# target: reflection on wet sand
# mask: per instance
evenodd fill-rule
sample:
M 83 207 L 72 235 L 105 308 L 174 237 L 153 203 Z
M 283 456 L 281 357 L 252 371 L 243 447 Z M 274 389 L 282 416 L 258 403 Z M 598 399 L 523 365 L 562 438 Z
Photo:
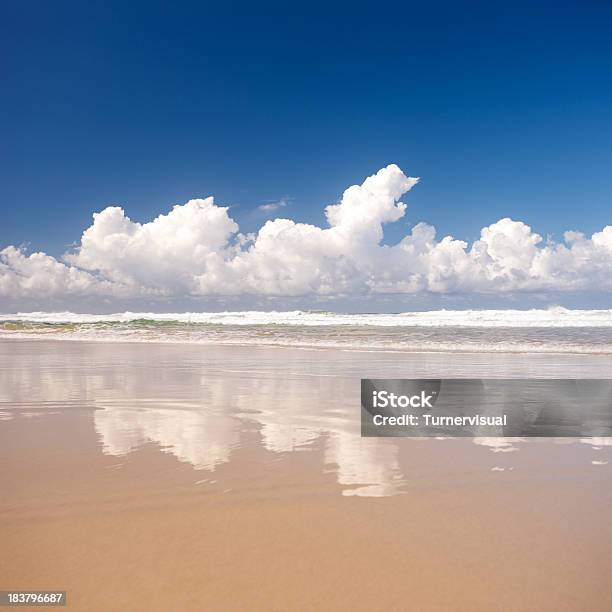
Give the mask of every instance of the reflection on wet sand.
M 321 470 L 333 473 L 344 495 L 387 496 L 403 492 L 413 470 L 408 460 L 402 461 L 400 450 L 411 444 L 442 444 L 436 440 L 424 441 L 360 437 L 359 412 L 359 377 L 364 376 L 434 376 L 442 374 L 460 376 L 528 376 L 538 372 L 544 376 L 603 376 L 608 363 L 592 356 L 561 357 L 537 356 L 496 356 L 494 365 L 490 358 L 477 356 L 407 355 L 229 347 L 157 346 L 14 341 L 4 344 L 3 367 L 0 373 L 0 406 L 3 420 L 39 410 L 92 410 L 94 427 L 105 455 L 124 456 L 150 443 L 197 469 L 213 471 L 231 461 L 236 450 L 255 443 L 273 454 L 323 449 Z M 487 452 L 511 456 L 529 443 L 521 439 L 477 438 L 467 442 Z M 587 459 L 591 465 L 606 465 L 611 439 L 584 438 L 596 455 Z M 486 464 L 486 470 L 500 466 Z
M 359 414 L 360 377 L 493 376 L 604 377 L 609 370 L 608 357 L 398 355 L 331 351 L 33 341 L 0 343 L 0 480 L 3 484 L 0 567 L 8 588 L 66 588 L 74 610 L 255 610 L 370 609 L 563 611 L 612 609 L 609 581 L 612 566 L 610 529 L 612 440 L 587 436 L 572 440 L 360 438 Z
M 345 495 L 384 496 L 400 493 L 407 476 L 399 461 L 399 440 L 361 437 L 358 429 L 359 377 L 379 373 L 389 376 L 449 375 L 482 376 L 534 375 L 534 370 L 546 375 L 602 376 L 608 365 L 593 357 L 496 356 L 494 368 L 489 359 L 453 356 L 452 360 L 442 355 L 406 355 L 253 349 L 234 347 L 150 347 L 123 345 L 88 345 L 84 343 L 13 342 L 4 357 L 7 365 L 0 373 L 0 400 L 3 420 L 36 409 L 92 409 L 94 426 L 106 455 L 123 456 L 151 442 L 197 469 L 212 471 L 231 460 L 233 452 L 248 442 L 245 432 L 258 431 L 257 443 L 271 453 L 302 451 L 323 444 L 324 470 L 333 472 Z M 496 453 L 517 452 L 525 442 L 518 439 L 475 438 L 473 444 Z M 608 438 L 587 438 L 580 440 L 597 450 L 610 445 Z M 599 457 L 592 465 L 605 465 Z
M 399 467 L 397 444 L 390 440 L 360 437 L 358 424 L 351 415 L 337 410 L 332 416 L 321 410 L 316 415 L 301 401 L 299 395 L 293 397 L 281 381 L 269 381 L 263 386 L 254 379 L 247 384 L 243 395 L 235 396 L 225 408 L 232 416 L 226 414 L 215 398 L 226 397 L 226 380 L 211 380 L 204 385 L 212 408 L 205 404 L 144 399 L 116 400 L 110 398 L 96 401 L 94 425 L 102 443 L 103 453 L 120 457 L 151 441 L 181 461 L 189 463 L 195 468 L 213 471 L 220 465 L 229 462 L 233 451 L 246 443 L 244 434 L 255 426 L 259 433 L 261 446 L 273 453 L 287 453 L 312 448 L 319 439 L 323 445 L 325 467 L 335 473 L 338 484 L 343 485 L 345 495 L 383 496 L 399 492 L 404 477 Z M 274 399 L 284 389 L 283 406 L 275 405 Z M 303 410 L 295 410 L 295 406 L 303 406 Z
M 94 412 L 94 425 L 102 443 L 104 454 L 121 456 L 137 449 L 147 442 L 157 443 L 163 451 L 173 454 L 178 460 L 192 464 L 194 468 L 214 471 L 215 467 L 229 461 L 232 449 L 239 444 L 239 431 L 236 419 L 229 417 L 211 417 L 196 409 L 131 408 L 129 409 L 109 407 Z

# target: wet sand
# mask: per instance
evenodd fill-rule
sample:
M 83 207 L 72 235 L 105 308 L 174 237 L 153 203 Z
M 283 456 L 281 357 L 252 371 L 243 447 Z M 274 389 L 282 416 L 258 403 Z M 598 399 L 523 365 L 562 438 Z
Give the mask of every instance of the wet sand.
M 0 538 L 0 589 L 66 589 L 69 610 L 310 610 L 314 609 L 437 610 L 611 610 L 612 600 L 609 577 L 612 573 L 612 449 L 607 440 L 454 440 L 364 439 L 359 436 L 359 377 L 478 376 L 611 377 L 610 356 L 404 354 L 211 346 L 10 340 L 0 342 Z

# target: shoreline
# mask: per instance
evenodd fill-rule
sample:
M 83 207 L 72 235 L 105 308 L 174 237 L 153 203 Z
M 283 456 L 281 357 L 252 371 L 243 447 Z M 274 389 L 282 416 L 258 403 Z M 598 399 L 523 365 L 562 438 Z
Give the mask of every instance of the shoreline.
M 533 354 L 545 356 L 589 356 L 612 357 L 612 352 L 599 351 L 555 350 L 544 350 L 533 347 L 522 350 L 501 349 L 496 351 L 492 350 L 475 348 L 471 350 L 463 347 L 455 349 L 430 349 L 423 350 L 409 349 L 363 348 L 335 345 L 315 345 L 270 343 L 256 342 L 250 343 L 246 342 L 196 341 L 151 339 L 89 338 L 62 337 L 58 335 L 53 337 L 40 336 L 34 337 L 18 337 L 0 334 L 0 342 L 5 340 L 9 342 L 65 342 L 118 345 L 168 345 L 216 347 L 257 348 L 317 351 L 331 351 L 363 353 L 413 355 L 476 355 L 480 354 L 493 355 L 529 355 Z

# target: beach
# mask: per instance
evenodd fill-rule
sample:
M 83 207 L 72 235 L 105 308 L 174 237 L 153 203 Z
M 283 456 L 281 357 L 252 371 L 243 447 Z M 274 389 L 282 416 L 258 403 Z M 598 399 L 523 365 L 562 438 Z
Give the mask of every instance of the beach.
M 359 378 L 367 376 L 610 377 L 612 360 L 608 355 L 399 353 L 371 351 L 161 343 L 98 342 L 10 338 L 0 342 L 0 408 L 2 588 L 67 590 L 68 608 L 79 610 L 309 610 L 313 609 L 518 610 L 609 610 L 612 606 L 608 578 L 612 570 L 610 525 L 612 452 L 607 440 L 403 439 L 360 438 L 359 431 Z
M 350 3 L 86 2 L 4 2 L 0 8 L 2 62 L 0 203 L 0 605 L 93 612 L 612 612 L 612 79 L 612 3 Z

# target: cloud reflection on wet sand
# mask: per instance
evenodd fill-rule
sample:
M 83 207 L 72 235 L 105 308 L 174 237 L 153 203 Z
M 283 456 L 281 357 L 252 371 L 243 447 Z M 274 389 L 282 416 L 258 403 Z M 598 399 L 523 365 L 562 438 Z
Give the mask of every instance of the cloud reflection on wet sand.
M 14 351 L 5 353 L 4 360 L 8 365 L 0 374 L 2 393 L 3 418 L 31 412 L 36 405 L 44 410 L 93 408 L 93 424 L 105 455 L 124 456 L 150 443 L 199 470 L 214 471 L 231 461 L 236 450 L 253 443 L 271 453 L 282 454 L 322 448 L 322 470 L 333 473 L 344 495 L 381 497 L 402 493 L 415 473 L 409 459 L 402 459 L 402 449 L 419 444 L 444 444 L 448 441 L 361 438 L 359 422 L 359 377 L 383 373 L 387 376 L 435 376 L 445 372 L 466 376 L 485 375 L 493 370 L 496 376 L 533 375 L 535 370 L 550 375 L 601 375 L 603 364 L 592 357 L 563 357 L 563 362 L 537 357 L 497 356 L 494 361 L 472 355 L 462 360 L 457 357 L 410 355 L 396 355 L 279 349 L 251 349 L 243 347 L 199 347 L 37 342 L 13 342 Z M 494 438 L 477 438 L 462 443 L 481 448 L 491 459 L 482 463 L 482 470 L 498 472 L 512 471 L 511 457 L 534 441 Z M 587 464 L 606 466 L 612 438 L 585 438 L 579 441 L 591 446 Z M 502 455 L 508 465 L 498 465 Z

